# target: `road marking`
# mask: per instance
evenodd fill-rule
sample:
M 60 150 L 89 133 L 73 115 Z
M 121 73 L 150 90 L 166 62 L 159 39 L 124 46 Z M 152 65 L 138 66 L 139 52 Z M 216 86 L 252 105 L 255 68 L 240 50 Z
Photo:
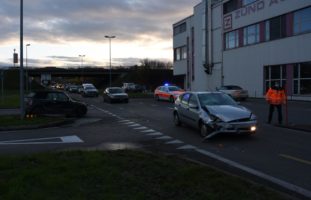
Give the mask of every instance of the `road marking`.
M 130 120 L 121 120 L 117 122 L 123 123 L 126 122 L 130 122 Z
M 16 140 L 0 141 L 0 145 L 10 145 L 31 144 L 60 144 L 77 143 L 81 143 L 85 142 L 78 137 L 79 136 L 73 135 L 71 136 L 56 137 L 42 138 L 36 138 L 28 139 Z
M 150 129 L 141 131 L 143 133 L 147 133 L 156 132 L 156 131 L 152 129 Z
M 174 141 L 169 141 L 165 143 L 168 144 L 180 144 L 185 143 L 179 140 L 172 140 Z
M 134 128 L 136 130 L 140 130 L 149 129 L 147 127 L 143 126 Z
M 169 136 L 162 136 L 154 139 L 163 140 L 169 140 L 173 138 Z
M 174 108 L 168 107 L 167 106 L 168 109 L 173 110 L 174 110 Z
M 279 156 L 292 160 L 305 164 L 311 165 L 311 161 L 306 160 L 302 159 L 292 156 L 284 154 L 279 154 Z
M 150 133 L 146 135 L 148 136 L 160 136 L 164 134 L 159 132 L 153 132 L 155 133 Z
M 133 124 L 129 125 L 129 127 L 133 127 L 142 126 L 139 124 Z
M 198 148 L 192 145 L 186 145 L 176 148 L 179 150 L 187 150 L 192 149 L 196 149 Z
M 217 155 L 215 154 L 202 149 L 196 149 L 194 150 L 204 155 L 215 159 L 222 162 L 239 169 L 247 172 L 254 175 L 267 180 L 290 190 L 296 192 L 309 198 L 311 198 L 311 191 L 308 190 L 298 186 L 284 181 L 276 178 L 272 176 L 268 175 L 264 173 L 251 168 L 243 165 L 236 162 Z
M 126 125 L 135 124 L 135 122 L 124 122 L 126 123 L 122 123 Z

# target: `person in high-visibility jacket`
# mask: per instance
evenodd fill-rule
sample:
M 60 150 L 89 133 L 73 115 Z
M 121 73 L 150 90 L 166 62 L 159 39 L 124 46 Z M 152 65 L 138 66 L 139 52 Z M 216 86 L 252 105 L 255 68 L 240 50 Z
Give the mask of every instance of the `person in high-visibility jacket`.
M 274 110 L 275 106 L 277 108 L 278 112 L 278 123 L 281 124 L 282 124 L 283 119 L 282 116 L 282 104 L 286 104 L 286 95 L 284 89 L 281 87 L 280 87 L 278 82 L 275 82 L 274 86 L 270 88 L 269 89 L 266 94 L 266 99 L 270 106 L 269 107 L 268 123 L 271 123 Z

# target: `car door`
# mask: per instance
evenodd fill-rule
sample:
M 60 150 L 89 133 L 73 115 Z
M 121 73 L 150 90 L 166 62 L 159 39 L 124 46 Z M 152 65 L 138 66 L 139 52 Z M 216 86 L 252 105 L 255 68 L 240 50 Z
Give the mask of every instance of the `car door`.
M 188 108 L 186 111 L 185 115 L 187 115 L 189 121 L 189 125 L 193 126 L 194 127 L 198 127 L 199 115 L 199 104 L 196 95 L 192 94 L 189 99 Z
M 57 114 L 69 114 L 73 113 L 74 109 L 74 104 L 71 102 L 69 97 L 64 93 L 56 93 L 55 96 L 55 107 Z
M 190 123 L 190 121 L 187 114 L 187 109 L 188 111 L 189 107 L 188 103 L 190 95 L 189 93 L 186 93 L 182 95 L 181 100 L 181 101 L 178 107 L 180 120 L 185 123 L 188 124 Z

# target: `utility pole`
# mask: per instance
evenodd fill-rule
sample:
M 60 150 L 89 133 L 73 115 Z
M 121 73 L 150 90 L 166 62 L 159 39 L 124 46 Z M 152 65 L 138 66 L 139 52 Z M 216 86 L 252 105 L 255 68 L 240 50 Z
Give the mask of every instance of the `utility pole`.
M 23 120 L 25 116 L 24 99 L 24 79 L 23 62 L 23 0 L 20 0 L 20 116 L 21 120 Z

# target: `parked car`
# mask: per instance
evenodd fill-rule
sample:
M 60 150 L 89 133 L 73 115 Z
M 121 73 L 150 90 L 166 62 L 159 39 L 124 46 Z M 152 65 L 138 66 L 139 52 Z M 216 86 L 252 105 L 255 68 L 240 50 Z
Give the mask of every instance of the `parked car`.
M 154 98 L 159 101 L 160 100 L 167 100 L 171 102 L 174 102 L 179 95 L 183 93 L 185 91 L 177 86 L 169 85 L 164 85 L 156 88 L 154 92 Z
M 78 93 L 79 86 L 77 85 L 69 85 L 68 87 L 68 91 L 72 93 Z
M 245 133 L 252 134 L 256 132 L 257 126 L 257 118 L 251 111 L 244 107 L 238 104 L 229 96 L 221 92 L 185 92 L 184 94 L 180 95 L 176 101 L 173 113 L 175 126 L 178 126 L 184 123 L 199 129 L 202 137 L 212 136 L 219 133 Z
M 81 95 L 84 97 L 98 97 L 99 93 L 95 86 L 93 84 L 89 83 L 85 83 L 81 85 L 83 86 L 81 87 L 83 87 Z
M 123 102 L 127 103 L 129 102 L 129 98 L 127 93 L 125 93 L 125 92 L 122 88 L 118 87 L 109 87 L 105 89 L 103 93 L 103 101 L 106 102 L 111 102 L 109 103 L 118 102 Z
M 25 108 L 26 114 L 34 114 L 38 115 L 53 114 L 59 114 L 64 115 L 69 117 L 70 116 L 80 117 L 84 116 L 87 112 L 87 107 L 84 103 L 75 101 L 70 98 L 65 92 L 61 91 L 51 90 L 52 91 L 47 90 L 45 91 L 40 91 L 32 92 L 28 95 L 25 98 Z
M 218 91 L 223 92 L 227 94 L 233 98 L 233 99 L 238 100 L 245 100 L 249 97 L 248 92 L 247 90 L 243 89 L 239 86 L 235 85 L 227 85 L 220 87 L 218 90 Z
M 143 92 L 145 90 L 144 86 L 138 84 L 132 83 L 123 83 L 122 90 L 123 88 L 125 92 Z

